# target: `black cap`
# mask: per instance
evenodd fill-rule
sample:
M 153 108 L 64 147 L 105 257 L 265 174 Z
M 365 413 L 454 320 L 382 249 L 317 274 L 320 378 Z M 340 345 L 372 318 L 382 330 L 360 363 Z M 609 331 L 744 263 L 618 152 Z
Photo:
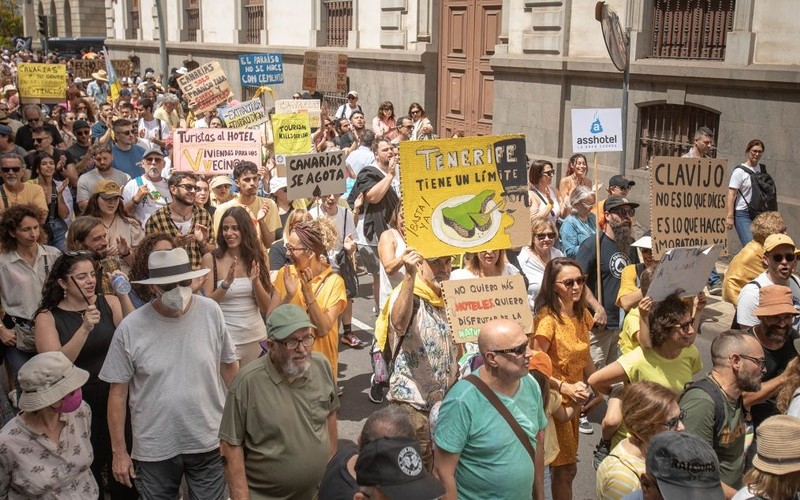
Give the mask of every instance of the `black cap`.
M 608 182 L 609 187 L 615 187 L 613 186 L 624 188 L 628 188 L 635 185 L 635 182 L 627 179 L 621 175 L 615 175 L 610 178 L 609 183 Z
M 683 500 L 723 500 L 724 496 L 720 481 L 719 461 L 716 454 L 709 444 L 685 432 L 665 431 L 658 434 L 650 440 L 646 461 L 646 470 L 656 478 L 659 489 L 664 498 L 679 498 Z
M 358 486 L 373 486 L 378 487 L 391 499 L 403 500 L 407 499 L 424 500 L 433 500 L 446 494 L 443 485 L 425 470 L 417 441 L 409 438 L 380 438 L 370 443 L 360 451 L 355 466 Z
M 73 124 L 73 130 L 81 129 L 86 128 L 90 128 L 90 126 L 88 122 L 84 120 L 76 120 Z
M 618 196 L 610 196 L 605 202 L 604 206 L 604 210 L 608 211 L 612 210 L 621 206 L 629 206 L 632 208 L 636 208 L 640 206 L 638 203 L 631 202 L 626 198 Z

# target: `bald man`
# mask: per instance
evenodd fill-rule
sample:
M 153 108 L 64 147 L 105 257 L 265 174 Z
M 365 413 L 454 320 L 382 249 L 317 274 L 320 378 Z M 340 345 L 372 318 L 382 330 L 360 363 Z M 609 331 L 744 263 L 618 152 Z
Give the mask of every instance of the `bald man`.
M 485 363 L 473 373 L 499 398 L 519 424 L 536 452 L 534 461 L 520 440 L 496 409 L 471 381 L 462 379 L 448 392 L 442 404 L 434 437 L 436 448 L 435 472 L 446 488 L 446 499 L 481 499 L 490 496 L 497 499 L 509 499 L 530 498 L 533 490 L 537 499 L 544 499 L 543 430 L 547 423 L 538 384 L 528 373 L 528 364 L 532 354 L 527 337 L 518 323 L 507 320 L 496 320 L 483 325 L 478 338 L 479 348 Z

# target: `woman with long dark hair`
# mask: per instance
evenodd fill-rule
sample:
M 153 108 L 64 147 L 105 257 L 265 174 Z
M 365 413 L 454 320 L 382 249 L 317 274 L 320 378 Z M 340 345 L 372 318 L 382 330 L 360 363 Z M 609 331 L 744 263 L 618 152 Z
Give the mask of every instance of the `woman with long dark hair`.
M 204 294 L 219 303 L 225 319 L 227 329 L 236 347 L 241 367 L 253 361 L 261 354 L 260 342 L 268 337 L 266 327 L 261 314 L 268 314 L 279 303 L 279 295 L 275 293 L 270 279 L 267 259 L 248 211 L 241 207 L 231 207 L 223 213 L 217 237 L 217 248 L 203 256 L 201 267 L 212 270 L 212 279 L 204 282 Z
M 33 164 L 33 172 L 37 174 L 36 179 L 30 179 L 28 183 L 37 184 L 43 189 L 48 208 L 47 218 L 44 227 L 47 233 L 47 244 L 55 247 L 63 252 L 65 248 L 65 239 L 68 228 L 67 220 L 71 217 L 69 207 L 72 202 L 72 198 L 67 181 L 58 181 L 54 179 L 56 164 L 54 157 L 49 153 L 43 151 L 35 153 Z
M 433 134 L 433 128 L 430 120 L 427 116 L 421 104 L 414 102 L 409 106 L 408 116 L 411 117 L 413 124 L 410 140 L 418 140 L 428 138 Z
M 35 331 L 37 352 L 60 351 L 77 366 L 89 372 L 89 379 L 83 388 L 83 397 L 92 409 L 94 416 L 91 423 L 91 441 L 94 452 L 94 459 L 91 468 L 97 482 L 102 486 L 104 474 L 108 479 L 113 498 L 136 498 L 136 492 L 114 481 L 111 471 L 112 458 L 110 437 L 106 418 L 109 384 L 98 378 L 115 330 L 125 315 L 134 309 L 127 296 L 96 295 L 95 263 L 89 252 L 69 252 L 60 256 L 52 265 L 51 271 L 42 289 L 42 298 L 35 316 Z
M 592 180 L 587 176 L 588 170 L 588 165 L 586 157 L 582 154 L 578 153 L 570 157 L 566 174 L 561 180 L 559 186 L 559 193 L 562 200 L 567 200 L 575 188 L 581 186 L 587 187 L 590 190 L 592 190 Z
M 573 259 L 559 257 L 549 261 L 545 268 L 541 289 L 535 300 L 534 336 L 533 343 L 534 350 L 546 352 L 554 364 L 549 386 L 563 395 L 564 403 L 577 408 L 574 417 L 566 422 L 555 424 L 560 451 L 555 460 L 551 463 L 553 498 L 557 500 L 572 499 L 572 483 L 577 473 L 577 459 L 580 409 L 589 410 L 590 387 L 585 382 L 595 369 L 589 351 L 589 331 L 595 322 L 586 305 L 585 275 L 579 264 Z
M 529 171 L 529 197 L 531 202 L 530 211 L 530 216 L 532 221 L 540 218 L 546 218 L 555 225 L 560 217 L 564 217 L 569 214 L 569 209 L 564 204 L 558 192 L 552 187 L 555 171 L 552 162 L 545 160 L 536 160 L 531 163 Z
M 134 260 L 134 253 L 144 235 L 139 221 L 126 213 L 122 201 L 122 188 L 113 180 L 103 180 L 96 185 L 84 211 L 83 215 L 93 216 L 101 220 L 107 231 L 107 239 L 109 243 L 109 256 L 119 257 L 123 263 L 122 270 L 128 273 Z
M 393 104 L 389 101 L 385 101 L 380 103 L 377 114 L 372 121 L 372 129 L 376 136 L 378 137 L 382 136 L 390 140 L 395 138 L 397 134 L 396 119 Z

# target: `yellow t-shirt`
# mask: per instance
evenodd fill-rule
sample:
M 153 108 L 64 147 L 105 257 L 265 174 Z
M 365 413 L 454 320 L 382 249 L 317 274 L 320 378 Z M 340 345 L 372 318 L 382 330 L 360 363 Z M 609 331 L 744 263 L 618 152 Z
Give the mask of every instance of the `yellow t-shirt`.
M 311 288 L 315 294 L 318 305 L 323 312 L 340 304 L 343 310 L 347 302 L 346 291 L 343 279 L 332 271 L 329 265 L 325 270 L 311 280 Z M 335 380 L 338 375 L 338 354 L 339 332 L 339 322 L 337 317 L 327 334 L 323 337 L 318 337 L 312 347 L 312 351 L 317 351 L 324 355 L 330 362 Z M 279 270 L 274 285 L 283 300 L 287 294 L 284 284 L 283 276 L 287 269 L 296 279 L 297 273 L 295 266 L 285 266 Z M 307 310 L 308 307 L 299 288 L 290 302 Z
M 640 326 L 640 312 L 638 307 L 629 310 L 624 319 L 618 342 L 622 356 L 632 351 L 640 345 L 638 338 L 633 336 L 639 332 Z
M 615 303 L 617 307 L 621 307 L 620 301 L 620 297 L 624 296 L 638 289 L 637 282 L 636 264 L 629 264 L 622 270 L 620 286 Z
M 272 232 L 276 231 L 281 225 L 280 219 L 277 206 L 273 200 L 266 198 L 256 196 L 254 202 L 249 205 L 242 204 L 239 200 L 238 194 L 236 197 L 218 206 L 215 211 L 213 224 L 214 226 L 214 234 L 220 234 L 219 229 L 221 223 L 222 217 L 226 210 L 232 207 L 239 206 L 247 208 L 250 213 L 251 219 L 256 226 L 256 231 L 260 240 L 261 232 L 265 230 Z M 256 218 L 263 205 L 267 205 L 268 209 L 266 216 L 258 222 Z

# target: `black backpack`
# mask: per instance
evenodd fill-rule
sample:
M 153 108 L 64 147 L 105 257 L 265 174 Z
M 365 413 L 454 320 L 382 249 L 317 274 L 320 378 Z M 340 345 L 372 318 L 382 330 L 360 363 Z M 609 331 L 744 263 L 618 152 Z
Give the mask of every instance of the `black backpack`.
M 725 404 L 722 394 L 715 384 L 706 377 L 686 384 L 681 399 L 685 394 L 691 390 L 701 390 L 707 393 L 711 398 L 714 403 L 714 427 L 713 446 L 716 447 L 719 443 L 719 435 L 725 423 Z M 739 399 L 739 404 L 742 404 L 742 395 Z
M 774 181 L 770 174 L 766 170 L 766 165 L 760 164 L 761 172 L 756 172 L 742 165 L 738 165 L 734 170 L 741 169 L 749 174 L 751 185 L 751 199 L 749 202 L 742 196 L 746 203 L 749 215 L 752 221 L 759 214 L 768 211 L 777 211 L 777 193 Z M 742 195 L 740 189 L 738 194 Z

